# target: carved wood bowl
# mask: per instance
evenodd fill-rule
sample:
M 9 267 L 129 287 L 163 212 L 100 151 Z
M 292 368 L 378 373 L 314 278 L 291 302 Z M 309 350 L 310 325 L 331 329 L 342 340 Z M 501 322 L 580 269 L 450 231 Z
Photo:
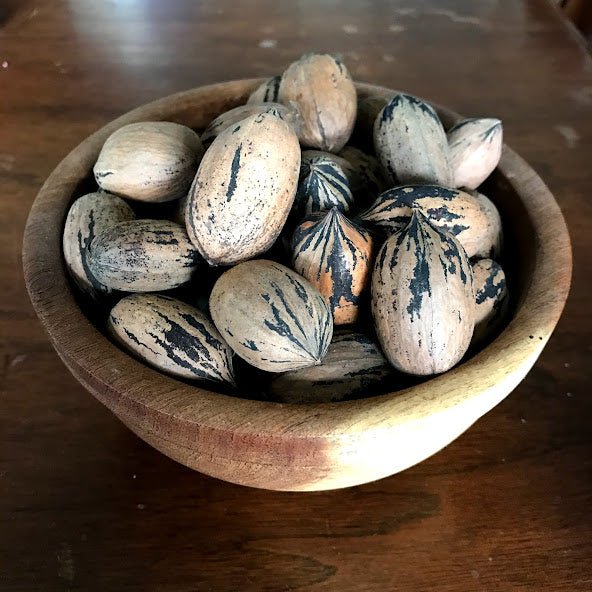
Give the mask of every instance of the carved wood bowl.
M 498 169 L 489 180 L 487 190 L 500 209 L 505 226 L 508 273 L 513 296 L 511 320 L 497 338 L 449 372 L 402 391 L 346 402 L 324 404 L 292 405 L 239 398 L 207 390 L 203 386 L 186 384 L 144 365 L 111 343 L 93 324 L 80 307 L 69 282 L 62 257 L 61 236 L 67 210 L 92 177 L 92 167 L 106 138 L 121 125 L 142 120 L 171 120 L 200 130 L 219 113 L 242 103 L 261 80 L 244 80 L 208 86 L 173 95 L 140 107 L 120 117 L 86 139 L 58 165 L 39 192 L 29 216 L 24 238 L 23 261 L 26 283 L 33 306 L 61 359 L 79 382 L 141 438 L 171 458 L 203 473 L 243 485 L 278 490 L 322 490 L 351 486 L 388 476 L 415 465 L 445 447 L 508 395 L 525 376 L 539 356 L 559 318 L 568 294 L 571 272 L 571 249 L 565 221 L 553 196 L 529 165 L 506 146 Z M 360 95 L 393 93 L 386 89 L 358 83 Z M 445 109 L 437 108 L 446 126 L 459 117 Z

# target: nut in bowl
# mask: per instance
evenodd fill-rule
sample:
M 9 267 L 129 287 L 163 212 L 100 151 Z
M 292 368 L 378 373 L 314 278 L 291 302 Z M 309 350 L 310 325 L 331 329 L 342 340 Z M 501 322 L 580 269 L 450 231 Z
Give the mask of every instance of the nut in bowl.
M 28 219 L 23 250 L 25 278 L 32 303 L 62 360 L 79 382 L 144 440 L 168 456 L 196 470 L 235 483 L 276 490 L 319 490 L 346 487 L 385 477 L 412 466 L 442 449 L 509 394 L 535 363 L 558 320 L 567 297 L 571 272 L 571 253 L 566 225 L 553 196 L 526 162 L 505 145 L 495 165 L 502 127 L 474 124 L 452 127 L 462 119 L 448 110 L 371 85 L 355 84 L 358 104 L 377 103 L 378 126 L 367 113 L 355 126 L 348 110 L 345 121 L 324 112 L 323 127 L 305 118 L 326 109 L 324 72 L 338 76 L 333 92 L 345 87 L 344 104 L 353 104 L 346 66 L 326 56 L 318 62 L 310 56 L 293 67 L 285 85 L 258 80 L 242 80 L 194 89 L 137 108 L 90 136 L 59 164 L 39 192 Z M 108 193 L 97 192 L 92 170 L 112 133 L 139 122 L 175 122 L 174 142 L 183 137 L 173 169 L 159 152 L 162 173 L 146 198 L 167 217 L 167 201 L 184 200 L 184 214 L 174 222 L 141 221 L 140 194 L 127 195 L 111 184 Z M 349 211 L 317 212 L 308 227 L 295 201 L 302 178 L 301 153 L 311 147 L 351 155 L 363 147 L 363 162 L 383 163 L 366 195 L 362 184 L 347 192 Z M 218 116 L 249 101 L 250 106 L 269 97 L 299 111 L 294 119 L 281 120 L 281 109 L 261 110 L 220 130 L 204 152 L 197 138 Z M 327 164 L 328 175 L 319 174 L 310 203 L 319 195 L 343 194 L 351 167 Z M 482 164 L 471 185 L 488 175 L 476 198 L 472 188 L 433 185 L 466 177 L 467 167 L 457 169 L 461 154 Z M 298 72 L 313 68 L 315 91 L 308 95 Z M 418 150 L 421 134 L 437 152 L 432 158 Z M 354 310 L 336 330 L 334 315 Z M 400 134 L 407 120 L 416 135 L 407 139 Z M 93 204 L 113 192 L 109 208 Z M 126 179 L 125 190 L 137 191 L 137 179 Z M 92 191 L 95 196 L 72 208 L 79 198 Z M 446 153 L 446 141 L 456 147 L 454 159 Z M 339 192 L 328 191 L 339 172 Z M 123 135 L 128 143 L 136 141 L 129 129 Z M 332 232 L 319 232 L 325 218 Z M 291 266 L 310 254 L 312 262 Z M 478 339 L 470 337 L 479 318 Z M 469 225 L 480 224 L 479 232 L 471 234 Z M 109 171 L 118 166 L 110 153 Z M 279 133 L 283 139 L 280 147 L 272 139 Z

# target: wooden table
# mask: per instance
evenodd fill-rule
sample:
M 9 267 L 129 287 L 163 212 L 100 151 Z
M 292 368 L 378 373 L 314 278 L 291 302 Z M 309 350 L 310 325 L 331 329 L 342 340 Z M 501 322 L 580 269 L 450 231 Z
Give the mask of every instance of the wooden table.
M 592 286 L 590 173 L 592 126 L 592 62 L 574 31 L 561 20 L 554 6 L 541 0 L 393 1 L 317 0 L 240 2 L 41 0 L 2 3 L 0 10 L 0 354 L 0 590 L 318 591 L 351 590 L 402 591 L 592 590 L 592 434 L 590 290 Z M 536 367 L 510 397 L 444 451 L 402 474 L 350 490 L 307 494 L 274 493 L 235 486 L 194 473 L 152 450 L 124 427 L 78 385 L 61 364 L 32 312 L 23 286 L 20 253 L 22 231 L 30 205 L 45 177 L 71 148 L 106 121 L 140 103 L 192 86 L 233 78 L 272 75 L 306 50 L 340 52 L 355 78 L 417 93 L 468 115 L 491 115 L 503 118 L 507 141 L 535 167 L 556 195 L 571 228 L 575 258 L 574 286 L 564 316 Z

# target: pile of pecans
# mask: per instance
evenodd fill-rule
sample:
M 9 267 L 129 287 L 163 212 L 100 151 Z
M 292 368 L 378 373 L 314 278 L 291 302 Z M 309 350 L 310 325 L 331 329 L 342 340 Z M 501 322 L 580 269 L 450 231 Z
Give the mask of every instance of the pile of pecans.
M 106 309 L 107 329 L 115 341 L 138 358 L 178 378 L 228 385 L 229 392 L 251 398 L 253 375 L 267 398 L 287 402 L 326 402 L 371 395 L 406 383 L 404 376 L 427 376 L 444 372 L 458 363 L 472 345 L 482 343 L 500 328 L 508 303 L 505 275 L 499 263 L 503 244 L 501 218 L 493 202 L 477 190 L 498 164 L 502 148 L 502 124 L 493 118 L 463 120 L 446 132 L 434 108 L 417 97 L 404 93 L 357 98 L 356 88 L 343 62 L 331 55 L 307 54 L 255 90 L 245 104 L 217 116 L 204 131 L 169 122 L 140 122 L 121 127 L 107 139 L 93 168 L 99 191 L 77 198 L 68 212 L 63 235 L 64 257 L 72 278 L 95 311 Z

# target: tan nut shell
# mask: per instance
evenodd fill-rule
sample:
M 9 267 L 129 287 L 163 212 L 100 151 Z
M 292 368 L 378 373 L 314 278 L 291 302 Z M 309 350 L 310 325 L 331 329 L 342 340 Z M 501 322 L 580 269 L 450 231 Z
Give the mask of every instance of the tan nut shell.
M 338 154 L 317 150 L 303 150 L 302 154 L 301 173 L 305 163 L 315 162 L 333 161 L 346 177 L 349 190 L 353 198 L 353 202 L 345 211 L 352 209 L 358 210 L 369 205 L 383 191 L 390 185 L 383 172 L 379 161 L 375 158 L 352 146 L 347 145 Z
M 504 240 L 502 222 L 500 214 L 494 203 L 485 195 L 475 190 L 468 190 L 467 192 L 475 197 L 479 203 L 482 211 L 487 220 L 487 223 L 483 230 L 481 242 L 483 246 L 480 250 L 479 257 L 490 257 L 495 259 L 501 256 L 503 250 Z
M 333 334 L 333 323 L 328 305 L 319 292 L 305 279 L 281 264 L 267 260 L 252 260 L 240 264 L 225 272 L 217 281 L 212 290 L 209 303 L 211 315 L 218 330 L 236 353 L 253 366 L 271 372 L 282 372 L 319 364 L 325 355 Z
M 95 238 L 88 260 L 89 267 L 94 277 L 100 282 L 110 288 L 128 292 L 147 292 L 171 289 L 189 281 L 199 262 L 198 254 L 189 240 L 184 228 L 168 220 L 133 220 L 119 223 L 106 229 Z
M 232 125 L 248 117 L 262 113 L 270 113 L 282 119 L 295 128 L 294 129 L 298 134 L 300 123 L 299 116 L 294 110 L 278 103 L 271 102 L 265 103 L 257 103 L 242 105 L 225 112 L 213 119 L 201 135 L 201 139 L 204 145 L 208 145 L 223 131 Z
M 446 230 L 458 239 L 470 257 L 478 256 L 483 257 L 489 256 L 497 247 L 498 237 L 492 226 L 491 215 L 484 203 L 474 196 L 464 191 L 433 185 L 407 185 L 393 188 L 381 194 L 370 208 L 360 214 L 359 218 L 363 223 L 398 231 L 407 224 L 414 210 L 419 210 L 436 226 Z
M 447 134 L 450 152 L 451 166 L 453 174 L 453 186 L 471 189 L 476 189 L 493 171 L 500 161 L 503 144 L 503 135 L 502 122 L 498 119 L 492 118 L 465 119 L 450 129 Z
M 350 75 L 343 63 L 332 56 L 325 54 L 306 54 L 289 66 L 282 76 L 279 93 L 279 101 L 286 105 L 296 105 L 302 120 L 301 141 L 304 146 L 332 152 L 337 152 L 346 144 L 352 132 L 355 121 L 357 105 L 356 90 Z
M 234 384 L 232 365 L 232 351 L 222 338 L 210 320 L 199 310 L 183 302 L 166 296 L 155 294 L 132 294 L 119 301 L 111 310 L 108 321 L 108 327 L 111 333 L 123 347 L 151 365 L 167 373 L 187 379 L 215 381 Z
M 271 113 L 259 113 L 241 121 L 223 131 L 214 141 L 205 154 L 189 193 L 185 218 L 190 239 L 206 260 L 212 265 L 228 265 L 249 259 L 267 250 L 276 240 L 287 218 L 295 197 L 300 167 L 300 149 L 297 137 L 289 125 Z
M 353 196 L 350 184 L 350 180 L 353 169 L 347 160 L 331 153 L 315 150 L 304 150 L 302 154 L 298 186 L 294 205 L 294 209 L 300 213 L 309 214 L 316 212 L 327 211 L 334 207 L 338 207 L 341 211 L 349 212 L 353 205 Z
M 198 135 L 188 127 L 173 122 L 140 122 L 123 126 L 112 134 L 104 144 L 93 170 L 98 185 L 105 190 L 129 199 L 148 202 L 158 202 L 171 201 L 182 197 L 188 190 L 203 154 L 203 147 Z
M 483 341 L 498 329 L 506 314 L 509 301 L 505 274 L 501 266 L 491 259 L 481 259 L 472 264 L 474 281 L 475 301 L 475 329 L 472 342 L 479 343 Z
M 376 330 L 384 353 L 396 369 L 415 375 L 428 375 L 440 373 L 450 369 L 462 358 L 469 346 L 473 332 L 475 308 L 471 267 L 465 252 L 459 242 L 449 233 L 430 224 L 421 212 L 415 210 L 410 221 L 401 231 L 389 237 L 378 254 L 372 278 L 372 310 Z
M 311 217 L 296 228 L 292 241 L 293 268 L 304 277 L 326 298 L 330 306 L 335 325 L 349 324 L 356 321 L 359 313 L 360 296 L 369 283 L 371 273 L 373 242 L 369 232 L 349 221 L 336 207 L 327 212 L 323 212 Z
M 428 104 L 414 96 L 405 94 L 398 94 L 383 108 L 377 117 L 374 128 L 374 143 L 376 152 L 386 172 L 391 176 L 391 180 L 402 184 L 419 183 L 431 183 L 450 187 L 453 179 L 449 158 L 449 149 L 446 134 L 435 110 Z
M 364 334 L 349 331 L 335 335 L 321 364 L 281 374 L 271 382 L 271 391 L 276 398 L 285 403 L 322 403 L 339 401 L 361 395 L 368 395 L 370 390 L 394 372 L 377 345 Z
M 94 238 L 104 230 L 120 222 L 134 219 L 135 215 L 130 206 L 121 198 L 105 192 L 98 192 L 84 195 L 75 201 L 68 212 L 64 228 L 63 239 L 63 251 L 65 261 L 71 275 L 81 289 L 93 297 L 101 293 L 108 293 L 112 290 L 96 280 L 89 269 L 88 260 Z
M 246 105 L 272 102 L 279 102 L 279 88 L 281 80 L 281 75 L 277 75 L 270 78 L 261 84 L 256 90 L 252 92 L 248 99 Z

